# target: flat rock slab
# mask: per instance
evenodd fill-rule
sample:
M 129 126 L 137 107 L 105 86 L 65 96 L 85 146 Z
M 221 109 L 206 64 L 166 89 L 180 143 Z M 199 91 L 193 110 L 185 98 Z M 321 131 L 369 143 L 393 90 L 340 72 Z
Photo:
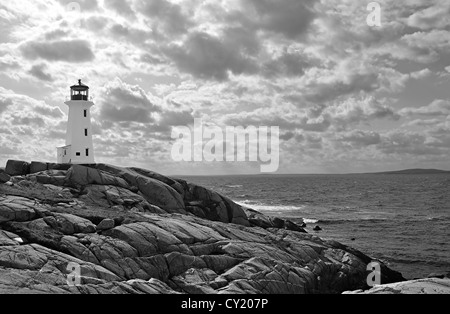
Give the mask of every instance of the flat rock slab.
M 346 292 L 345 294 L 450 294 L 450 279 L 445 279 L 429 278 L 425 279 L 396 283 L 387 285 L 383 285 L 372 288 L 371 290 L 365 291 Z
M 13 233 L 5 231 L 0 230 L 0 247 L 7 246 L 17 246 L 23 243 L 24 242 L 22 238 L 19 236 Z
M 33 201 L 25 198 L 11 196 L 1 197 L 0 195 L 0 223 L 5 222 L 12 221 L 23 222 L 32 220 L 36 215 L 36 213 L 33 207 L 34 205 Z

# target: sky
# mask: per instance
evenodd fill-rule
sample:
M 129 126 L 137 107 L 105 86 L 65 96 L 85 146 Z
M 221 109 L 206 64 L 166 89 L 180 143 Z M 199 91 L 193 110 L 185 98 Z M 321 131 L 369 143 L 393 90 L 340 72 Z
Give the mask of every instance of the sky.
M 367 6 L 371 1 L 351 0 L 147 0 L 41 0 L 35 1 L 17 0 L 0 2 L 0 165 L 4 165 L 8 159 L 56 161 L 56 147 L 64 145 L 68 108 L 64 103 L 69 95 L 69 87 L 81 79 L 90 86 L 95 105 L 92 112 L 96 162 L 147 168 L 168 175 L 257 174 L 261 164 L 253 162 L 174 162 L 171 153 L 175 140 L 171 137 L 174 126 L 192 126 L 196 118 L 210 126 L 278 126 L 280 130 L 280 158 L 279 173 L 334 173 L 365 172 L 419 168 L 435 168 L 450 170 L 450 0 L 381 0 L 381 26 L 369 26 Z

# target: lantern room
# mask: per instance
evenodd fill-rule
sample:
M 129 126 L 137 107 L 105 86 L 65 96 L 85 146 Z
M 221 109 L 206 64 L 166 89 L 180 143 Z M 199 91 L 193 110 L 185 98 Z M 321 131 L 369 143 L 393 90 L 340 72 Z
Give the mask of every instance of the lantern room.
M 89 87 L 86 85 L 82 84 L 81 79 L 78 81 L 78 85 L 71 86 L 71 100 L 74 101 L 88 101 L 89 97 Z

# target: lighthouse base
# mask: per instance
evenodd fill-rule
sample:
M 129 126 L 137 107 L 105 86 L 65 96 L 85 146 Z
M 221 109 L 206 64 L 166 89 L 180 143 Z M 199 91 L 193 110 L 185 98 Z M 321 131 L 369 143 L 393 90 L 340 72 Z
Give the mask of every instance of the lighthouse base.
M 68 164 L 72 163 L 71 159 L 72 153 L 72 148 L 70 144 L 69 146 L 59 147 L 57 149 L 57 162 L 60 164 Z

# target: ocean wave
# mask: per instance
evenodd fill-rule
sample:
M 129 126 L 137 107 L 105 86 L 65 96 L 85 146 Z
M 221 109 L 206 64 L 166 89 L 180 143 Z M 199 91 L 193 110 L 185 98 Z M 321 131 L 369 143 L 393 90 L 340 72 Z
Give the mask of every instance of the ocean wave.
M 258 211 L 275 212 L 289 212 L 300 211 L 304 210 L 305 206 L 301 206 L 279 205 L 270 205 L 257 202 L 249 200 L 245 200 L 241 201 L 234 201 L 238 204 L 242 206 L 250 208 Z
M 366 222 L 370 222 L 374 223 L 379 222 L 383 222 L 392 221 L 392 219 L 384 218 L 366 218 L 362 217 L 362 218 L 342 219 L 321 219 L 316 223 L 319 223 L 327 225 L 338 224 L 351 223 Z
M 247 194 L 242 194 L 244 195 L 239 195 L 236 197 L 243 199 L 247 199 L 253 197 L 251 195 Z
M 316 224 L 320 222 L 321 221 L 317 219 L 303 218 L 304 223 L 307 224 Z

